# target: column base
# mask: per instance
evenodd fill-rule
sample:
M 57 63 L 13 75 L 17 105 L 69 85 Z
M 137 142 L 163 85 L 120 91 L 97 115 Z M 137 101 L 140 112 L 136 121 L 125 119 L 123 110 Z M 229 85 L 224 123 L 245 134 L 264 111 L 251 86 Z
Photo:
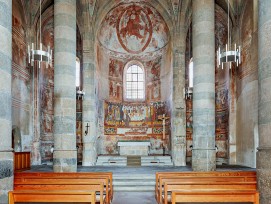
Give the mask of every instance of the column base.
M 95 149 L 97 148 L 94 147 L 94 143 L 90 142 L 91 143 L 85 143 L 83 144 L 84 146 L 82 154 L 83 154 L 82 166 L 95 166 L 97 158 L 97 154 Z
M 13 163 L 14 165 L 13 158 L 13 152 L 0 152 L 0 193 L 0 203 L 8 203 L 8 192 L 13 189 L 14 172 L 14 168 Z
M 55 150 L 53 156 L 53 168 L 54 172 L 77 172 L 77 150 Z
M 271 163 L 269 162 L 271 157 L 271 147 L 260 147 L 258 148 L 257 157 L 257 181 L 258 189 L 260 193 L 260 203 L 263 204 L 271 204 L 271 187 L 270 189 L 271 181 Z
M 214 149 L 199 149 L 193 148 L 192 153 L 192 167 L 193 171 L 215 171 L 216 169 L 216 150 Z

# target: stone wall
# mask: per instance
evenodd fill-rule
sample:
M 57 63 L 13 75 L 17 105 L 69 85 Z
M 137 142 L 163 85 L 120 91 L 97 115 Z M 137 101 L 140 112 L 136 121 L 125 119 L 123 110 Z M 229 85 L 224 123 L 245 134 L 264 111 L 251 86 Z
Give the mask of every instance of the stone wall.
M 258 11 L 253 10 L 253 3 L 248 1 L 245 5 L 243 13 L 241 20 L 241 28 L 242 50 L 242 65 L 238 68 L 237 77 L 236 96 L 237 94 L 236 129 L 236 141 L 237 163 L 243 165 L 254 167 L 256 166 L 256 149 L 258 146 L 258 77 L 258 67 L 257 63 L 258 59 L 257 50 L 258 41 L 257 30 L 257 23 L 255 18 L 254 20 L 254 13 Z
M 27 60 L 27 53 L 26 32 L 26 28 L 24 16 L 22 12 L 23 10 L 20 4 L 14 1 L 12 13 L 12 111 L 12 127 L 14 134 L 20 135 L 21 139 L 20 141 L 13 141 L 13 144 L 18 147 L 14 151 L 31 151 L 32 139 L 33 138 L 31 117 L 32 117 L 32 79 L 32 70 L 28 67 Z

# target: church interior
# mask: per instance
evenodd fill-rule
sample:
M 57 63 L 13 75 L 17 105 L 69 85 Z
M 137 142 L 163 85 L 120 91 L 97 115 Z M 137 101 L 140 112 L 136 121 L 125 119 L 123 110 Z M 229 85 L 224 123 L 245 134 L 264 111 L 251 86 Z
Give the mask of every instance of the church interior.
M 122 204 L 154 204 L 187 202 L 213 202 L 271 204 L 271 90 L 271 0 L 0 0 L 0 175 L 0 203 L 42 202 L 47 196 L 50 202 L 85 202 L 91 198 L 91 203 Z M 102 190 L 97 190 L 102 183 Z

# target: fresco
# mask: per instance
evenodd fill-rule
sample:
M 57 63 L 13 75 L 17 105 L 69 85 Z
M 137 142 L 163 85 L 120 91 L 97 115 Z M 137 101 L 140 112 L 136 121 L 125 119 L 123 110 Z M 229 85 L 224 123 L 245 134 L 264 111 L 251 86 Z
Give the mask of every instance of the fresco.
M 122 53 L 138 54 L 142 54 L 144 52 L 153 52 L 158 50 L 164 47 L 168 43 L 169 39 L 168 28 L 161 15 L 152 7 L 146 3 L 142 2 L 138 3 L 134 2 L 135 3 L 124 3 L 120 4 L 109 12 L 102 23 L 99 33 L 99 40 L 103 47 L 107 48 L 110 50 Z
M 123 77 L 122 79 L 123 74 L 123 70 L 124 64 L 122 61 L 115 59 L 110 59 L 109 68 L 109 95 L 110 101 L 115 101 L 117 102 L 122 100 L 122 85 Z
M 145 64 L 146 69 L 147 67 L 147 81 L 152 81 L 160 79 L 160 75 L 161 65 L 162 57 L 157 57 L 156 59 L 148 61 Z
M 253 14 L 253 7 L 249 6 L 245 9 L 245 11 L 243 15 L 248 17 L 243 21 L 241 29 L 242 50 L 241 48 L 242 54 L 242 62 L 241 66 L 238 67 L 238 79 L 242 79 L 249 76 L 254 75 L 257 69 L 258 64 L 254 62 L 258 62 L 258 55 L 253 53 L 255 49 L 256 51 L 258 42 L 256 41 L 257 37 L 254 37 L 254 34 L 252 29 L 254 25 L 253 24 L 253 18 L 251 14 L 252 12 Z M 254 78 L 256 79 L 255 75 Z
M 152 103 L 147 105 L 143 103 L 141 104 L 124 104 L 118 103 L 104 102 L 104 110 L 105 114 L 104 123 L 104 134 L 107 135 L 162 135 L 163 131 L 162 120 L 159 120 L 158 117 L 164 114 L 169 115 L 168 109 L 167 108 L 167 104 L 164 102 L 160 102 Z M 166 131 L 168 131 L 168 123 L 167 126 Z M 168 132 L 165 133 L 168 134 Z
M 134 4 L 130 6 L 129 6 L 120 14 L 118 19 L 117 22 L 117 27 L 116 25 L 118 39 L 121 45 L 127 52 L 132 53 L 138 53 L 144 51 L 149 44 L 152 38 L 152 23 L 149 14 L 153 14 L 150 8 L 144 9 L 140 6 Z
M 22 22 L 22 18 L 20 12 L 12 14 L 12 82 L 12 109 L 13 107 L 12 116 L 12 125 L 18 127 L 18 130 L 24 139 L 24 135 L 25 136 L 31 135 L 30 128 L 31 122 L 30 124 L 31 119 L 30 115 L 31 111 L 31 73 L 26 64 L 27 52 L 27 47 L 25 38 L 26 38 L 25 30 Z M 22 143 L 22 150 L 26 149 L 30 149 L 30 145 L 23 140 Z
M 161 80 L 160 82 L 161 65 L 162 57 L 160 56 L 150 61 L 149 60 L 142 62 L 145 70 L 146 88 L 146 96 L 147 102 L 156 102 L 161 100 Z M 112 58 L 110 58 L 109 61 L 108 70 L 109 82 L 109 98 L 111 102 L 122 102 L 123 100 L 123 71 L 125 64 L 129 61 L 127 60 L 123 60 Z

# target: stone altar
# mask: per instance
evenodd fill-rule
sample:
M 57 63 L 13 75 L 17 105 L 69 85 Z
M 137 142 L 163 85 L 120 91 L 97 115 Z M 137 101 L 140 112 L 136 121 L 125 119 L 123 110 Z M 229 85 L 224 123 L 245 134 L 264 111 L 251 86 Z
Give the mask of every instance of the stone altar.
M 149 148 L 151 144 L 150 141 L 118 141 L 119 153 L 121 155 L 132 155 L 143 156 L 147 156 L 149 153 Z

